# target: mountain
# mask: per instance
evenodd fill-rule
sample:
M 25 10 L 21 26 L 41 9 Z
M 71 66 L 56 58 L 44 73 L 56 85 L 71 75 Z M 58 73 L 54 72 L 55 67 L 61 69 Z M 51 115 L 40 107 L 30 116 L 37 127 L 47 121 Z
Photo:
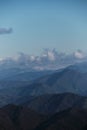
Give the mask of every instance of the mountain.
M 39 95 L 47 93 L 60 93 L 69 92 L 78 94 L 83 95 L 87 95 L 87 72 L 85 73 L 79 72 L 79 71 L 68 68 L 65 68 L 65 69 L 59 72 L 57 72 L 48 76 L 43 76 L 45 77 L 41 78 L 31 85 L 30 84 L 30 88 L 32 85 L 33 89 L 31 92 L 32 95 Z
M 32 130 L 42 122 L 46 120 L 47 119 L 46 117 L 39 114 L 33 111 L 28 108 L 23 107 L 14 105 L 8 105 L 0 109 L 0 130 Z
M 48 75 L 56 71 L 50 71 L 52 70 L 48 71 L 33 71 L 27 72 L 29 71 L 19 72 L 21 73 L 17 72 L 15 75 L 11 76 L 11 75 L 7 77 L 4 78 L 4 80 L 9 81 L 29 81 L 27 82 L 35 80 L 46 75 Z
M 15 103 L 15 102 L 19 104 L 19 103 L 23 103 L 28 101 L 32 97 L 36 97 L 41 95 L 50 94 L 54 94 L 71 93 L 78 94 L 83 96 L 87 96 L 87 73 L 83 73 L 76 70 L 71 69 L 69 68 L 65 68 L 65 69 L 51 73 L 41 77 L 41 78 L 34 80 L 31 84 L 30 82 L 28 83 L 27 81 L 27 85 L 24 81 L 24 84 L 21 85 L 22 81 L 18 86 L 17 80 L 16 82 L 11 81 L 13 82 L 6 83 L 7 85 L 8 86 L 0 90 L 0 106 L 7 105 L 5 104 L 11 103 Z M 12 83 L 14 84 L 12 87 Z
M 72 93 L 65 93 L 61 94 L 52 94 L 44 95 L 34 98 L 29 101 L 28 101 L 21 105 L 28 107 L 33 110 L 45 115 L 52 115 L 58 112 L 60 112 L 64 110 L 68 109 L 72 107 L 76 107 L 84 109 L 87 109 L 87 97 L 80 96 Z
M 7 115 L 5 111 L 2 110 L 4 109 L 0 109 L 0 130 L 16 130 L 16 129 L 12 121 L 9 117 L 8 114 Z
M 49 70 L 51 71 L 42 71 L 28 70 L 21 68 L 10 68 L 8 69 L 4 69 L 0 70 L 0 81 L 18 81 L 16 82 L 21 81 L 31 81 L 36 79 L 45 75 L 47 75 L 51 73 L 56 72 L 54 71 Z
M 86 73 L 87 71 L 87 61 L 79 63 L 78 63 L 74 65 L 69 66 L 70 69 L 75 70 L 76 70 L 82 73 Z
M 53 73 L 49 75 L 43 76 L 43 77 L 38 79 L 31 84 L 30 84 L 25 87 L 25 86 L 21 88 L 20 93 L 22 93 L 22 92 L 31 96 L 35 96 L 47 94 L 60 93 L 69 92 L 82 95 L 87 95 L 87 73 L 82 73 L 76 70 L 70 69 L 71 68 L 66 68 L 58 72 Z M 13 89 L 12 92 L 14 89 L 13 87 Z
M 46 75 L 48 75 L 56 71 L 31 71 L 33 70 L 30 71 L 22 69 L 14 68 L 10 68 L 12 69 L 8 69 L 0 70 L 0 89 L 12 87 L 14 88 L 15 87 L 26 86 L 33 82 L 35 80 Z
M 64 69 L 61 69 L 57 71 L 52 71 L 34 72 L 26 72 L 18 73 L 20 72 L 16 70 L 14 70 L 14 72 L 12 68 L 12 74 L 14 73 L 14 74 L 13 76 L 9 74 L 9 76 L 7 80 L 0 80 L 0 106 L 7 105 L 5 104 L 12 103 L 22 103 L 26 102 L 32 98 L 30 97 L 36 97 L 41 95 L 52 94 L 53 94 L 72 93 L 77 94 L 84 96 L 87 96 L 87 72 L 83 72 L 78 69 L 73 69 L 75 65 L 74 66 L 70 66 Z M 30 76 L 32 80 L 31 81 L 27 80 L 29 79 L 29 75 L 32 75 Z M 10 81 L 9 79 L 10 75 L 12 77 Z M 20 81 L 17 81 L 17 80 L 19 76 Z M 86 68 L 86 64 L 85 66 L 84 70 Z M 16 74 L 18 75 L 14 76 Z M 21 69 L 20 71 L 21 72 Z M 8 73 L 7 74 L 8 76 Z
M 24 106 L 29 108 L 42 114 L 47 115 L 51 114 L 51 115 L 57 112 L 59 112 L 63 110 L 65 110 L 69 108 L 74 106 L 75 107 L 77 106 L 78 108 L 87 109 L 87 97 L 82 96 L 71 93 L 54 94 L 47 94 L 43 95 L 36 97 L 38 96 L 31 96 L 27 93 L 29 93 L 29 91 L 27 91 L 27 88 L 25 92 L 24 90 L 26 89 L 21 90 L 21 88 L 17 90 L 15 88 L 14 90 L 10 88 L 8 92 L 7 91 L 5 92 L 1 91 L 0 94 L 0 107 L 10 104 L 14 104 Z
M 18 58 L 17 62 L 8 59 L 8 63 L 6 60 L 1 62 L 0 69 L 0 129 L 3 130 L 57 130 L 85 130 L 87 127 L 87 94 L 87 62 L 82 62 L 84 58 L 80 51 L 74 55 L 82 59 L 78 61 L 82 63 L 71 65 L 65 68 L 66 65 L 64 60 L 67 58 L 63 59 L 64 64 L 62 64 L 64 68 L 62 68 L 57 70 L 55 69 L 60 67 L 55 64 L 58 57 L 55 51 L 55 58 L 52 52 L 47 52 L 46 51 L 47 55 L 44 54 L 43 58 L 39 59 L 39 63 L 36 57 L 32 57 L 33 59 L 32 64 L 29 60 L 28 57 L 21 54 L 22 57 Z M 37 66 L 33 66 L 38 64 L 40 68 L 41 67 L 39 71 L 36 71 L 39 69 L 32 68 Z M 46 67 L 44 72 L 43 66 L 45 66 L 47 65 L 48 66 Z M 48 71 L 47 69 L 48 68 L 52 68 L 54 69 Z M 68 57 L 66 62 L 71 63 L 67 61 L 72 56 Z M 31 68 L 28 63 L 31 63 Z M 15 67 L 12 67 L 14 63 Z M 11 64 L 12 68 L 9 68 Z M 56 56 L 56 61 L 55 59 Z M 28 62 L 25 61 L 27 60 Z M 12 105 L 7 105 L 10 104 Z
M 10 104 L 6 106 L 5 106 L 2 108 L 0 108 L 0 130 L 86 130 L 87 122 L 87 111 L 86 109 L 82 109 L 77 107 L 72 107 L 66 110 L 59 112 L 58 112 L 54 114 L 49 116 L 50 117 L 42 115 L 26 107 L 19 106 Z
M 86 126 L 87 122 L 87 110 L 83 109 L 73 108 L 69 108 L 71 109 L 68 109 L 59 113 L 57 113 L 51 117 L 46 121 L 40 124 L 35 130 L 84 130 Z

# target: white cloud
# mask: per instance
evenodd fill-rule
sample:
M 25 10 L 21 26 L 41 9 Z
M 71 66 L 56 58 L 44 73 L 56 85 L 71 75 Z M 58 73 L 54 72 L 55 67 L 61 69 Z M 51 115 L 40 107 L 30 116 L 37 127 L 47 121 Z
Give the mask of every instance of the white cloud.
M 86 53 L 82 52 L 83 51 L 77 50 L 77 51 L 73 53 L 68 55 L 64 53 L 58 53 L 57 51 L 53 50 L 45 49 L 41 56 L 35 56 L 22 53 L 18 53 L 16 56 L 4 58 L 5 59 L 0 58 L 0 67 L 6 66 L 10 68 L 13 67 L 19 67 L 19 68 L 23 67 L 27 69 L 29 68 L 30 70 L 34 69 L 38 70 L 51 69 L 59 69 L 63 67 L 70 66 L 68 65 L 74 64 L 80 61 L 82 62 L 87 60 L 87 56 Z
M 54 50 L 44 49 L 44 51 L 42 55 L 42 57 L 47 58 L 51 61 L 55 61 L 56 57 L 56 51 L 53 49 Z
M 48 58 L 52 61 L 56 60 L 55 59 L 55 56 L 53 52 L 52 51 L 48 51 Z
M 74 54 L 76 58 L 81 59 L 85 58 L 85 54 L 80 50 L 77 50 Z

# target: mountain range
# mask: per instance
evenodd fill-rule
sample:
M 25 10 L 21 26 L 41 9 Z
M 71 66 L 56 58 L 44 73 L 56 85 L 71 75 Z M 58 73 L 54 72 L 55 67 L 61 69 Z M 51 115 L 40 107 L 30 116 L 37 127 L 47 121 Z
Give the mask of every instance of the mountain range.
M 81 109 L 87 109 L 87 97 L 81 96 L 71 93 L 64 93 L 60 94 L 52 94 L 42 95 L 34 98 L 29 101 L 28 101 L 21 105 L 24 106 L 25 106 L 35 111 L 36 111 L 41 114 L 48 115 L 52 115 L 59 112 L 66 110 L 72 107 L 77 107 Z
M 0 130 L 86 130 L 87 126 L 87 62 L 82 62 L 59 69 L 51 70 L 43 70 L 36 71 L 38 70 L 31 69 L 31 71 L 24 68 L 5 68 L 1 69 L 2 67 L 0 69 Z
M 81 104 L 80 104 L 82 106 L 76 105 L 79 104 L 80 102 L 83 103 L 84 99 L 83 101 L 83 97 L 80 97 L 80 96 L 68 93 L 66 94 L 56 95 L 52 95 L 51 98 L 49 98 L 48 105 L 46 103 L 46 108 L 48 107 L 49 111 L 46 111 L 46 114 L 42 114 L 38 111 L 37 113 L 37 110 L 33 110 L 30 108 L 24 105 L 23 106 L 10 104 L 1 108 L 0 109 L 0 130 L 86 130 L 87 126 L 87 108 L 81 107 L 85 105 Z M 56 103 L 56 108 L 64 108 L 62 107 L 67 106 L 69 107 L 60 110 L 61 111 L 55 111 L 55 106 Z M 57 96 L 63 97 L 63 101 L 62 102 L 60 97 L 60 101 L 58 104 L 58 99 L 55 97 L 59 97 Z M 52 99 L 54 104 L 49 103 Z M 45 107 L 45 103 L 43 99 L 42 101 Z M 46 100 L 47 99 L 48 100 L 47 96 L 44 96 Z M 64 101 L 64 97 L 65 95 L 66 99 Z M 69 106 L 69 104 L 74 104 L 72 105 Z M 50 108 L 53 112 L 51 113 Z M 84 98 L 85 99 L 87 100 L 87 97 Z M 41 107 L 40 109 L 45 109 Z M 75 101 L 76 98 L 77 101 Z M 71 98 L 70 100 L 68 99 Z M 50 110 L 50 114 L 49 112 Z M 55 112 L 54 114 L 54 110 Z M 48 96 L 49 97 L 49 94 Z M 74 99 L 73 98 L 74 96 Z
M 71 93 L 78 94 L 83 96 L 87 96 L 87 71 L 86 73 L 87 66 L 86 68 L 87 63 L 85 61 L 84 63 L 80 63 L 72 66 L 70 66 L 66 68 L 54 71 L 42 71 L 36 72 L 38 71 L 32 72 L 25 72 L 21 73 L 21 71 L 11 71 L 11 75 L 9 71 L 9 73 L 7 73 L 7 77 L 3 78 L 0 81 L 0 106 L 6 105 L 6 104 L 10 103 L 14 103 L 16 102 L 18 104 L 26 102 L 32 98 L 30 97 L 36 97 L 41 95 L 54 94 Z M 6 73 L 6 71 L 2 71 L 3 73 L 3 77 L 4 77 L 4 73 Z M 21 80 L 16 80 L 19 79 Z M 85 69 L 85 73 L 84 71 Z M 9 78 L 8 76 L 9 74 Z
M 83 109 L 76 108 L 72 108 L 67 110 L 66 110 L 59 113 L 57 113 L 51 117 L 46 121 L 42 122 L 38 127 L 37 126 L 35 130 L 86 130 L 87 126 L 87 110 Z

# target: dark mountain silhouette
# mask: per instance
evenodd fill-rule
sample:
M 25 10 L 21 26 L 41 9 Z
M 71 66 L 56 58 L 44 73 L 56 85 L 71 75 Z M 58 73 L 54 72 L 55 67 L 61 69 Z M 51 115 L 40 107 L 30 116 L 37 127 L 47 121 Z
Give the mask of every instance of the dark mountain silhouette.
M 31 101 L 25 103 L 21 106 L 15 105 L 9 105 L 5 106 L 0 109 L 0 130 L 82 130 L 86 129 L 87 121 L 87 97 L 79 96 L 75 94 L 69 93 L 64 93 L 62 94 L 53 94 L 40 96 L 31 100 Z
M 40 124 L 35 130 L 83 130 L 87 127 L 85 126 L 87 123 L 87 110 L 84 109 L 72 108 L 70 109 L 69 109 L 65 111 L 63 111 L 59 113 L 57 113 L 51 117 L 46 121 Z
M 86 124 L 83 129 L 83 130 L 87 130 L 87 124 Z
M 40 114 L 26 107 L 19 106 L 13 105 L 10 104 L 0 109 L 0 130 L 86 130 L 87 126 L 87 109 L 83 109 L 76 107 L 72 107 L 66 110 L 59 112 L 56 113 L 52 115 L 46 116 Z
M 28 108 L 23 107 L 19 106 L 12 105 L 8 105 L 0 109 L 0 130 L 32 130 L 42 122 L 46 120 L 47 119 L 46 117 L 39 114 L 33 111 Z
M 51 115 L 64 110 L 68 109 L 72 107 L 76 107 L 84 109 L 87 109 L 87 97 L 80 96 L 72 93 L 65 93 L 61 94 L 53 94 L 43 95 L 33 99 L 29 101 L 24 103 L 23 105 L 32 109 L 33 110 L 34 110 L 42 114 L 46 114 L 44 115 L 48 114 L 48 115 L 50 114 Z

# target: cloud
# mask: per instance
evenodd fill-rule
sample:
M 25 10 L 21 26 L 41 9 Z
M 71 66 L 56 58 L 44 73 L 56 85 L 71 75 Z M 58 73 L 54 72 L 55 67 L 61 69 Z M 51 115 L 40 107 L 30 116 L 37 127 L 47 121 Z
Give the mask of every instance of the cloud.
M 42 57 L 47 58 L 51 61 L 54 61 L 55 59 L 55 57 L 56 53 L 55 55 L 56 51 L 54 49 L 52 50 L 48 49 L 44 49 L 44 51 L 42 55 Z
M 85 56 L 84 52 L 80 51 L 82 50 L 77 50 L 74 54 L 76 58 L 81 59 L 85 58 Z
M 11 34 L 13 31 L 13 29 L 11 28 L 0 28 L 0 35 L 7 34 Z
M 0 62 L 0 66 L 1 68 L 4 67 L 4 66 L 8 68 L 8 67 L 11 68 L 15 68 L 17 67 L 22 68 L 22 67 L 26 69 L 26 68 L 31 70 L 35 69 L 36 70 L 50 70 L 63 68 L 70 65 L 81 62 L 87 61 L 87 53 L 80 50 L 78 50 L 70 54 L 69 54 L 58 52 L 54 49 L 53 50 L 47 49 L 45 49 L 41 55 L 37 56 L 21 53 L 19 53 L 15 56 L 9 57 L 2 59 L 1 57 Z

